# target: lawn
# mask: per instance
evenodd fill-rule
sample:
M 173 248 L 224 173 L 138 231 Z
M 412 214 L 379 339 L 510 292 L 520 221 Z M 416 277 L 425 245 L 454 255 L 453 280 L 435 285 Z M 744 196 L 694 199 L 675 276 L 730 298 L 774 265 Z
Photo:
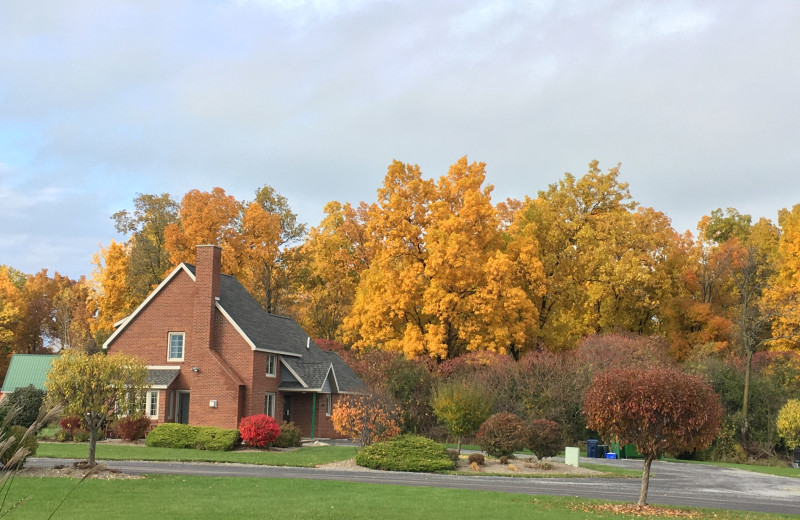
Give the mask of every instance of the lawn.
M 186 449 L 162 448 L 99 443 L 97 447 L 96 456 L 98 460 L 133 460 L 168 461 L 222 462 L 282 466 L 309 467 L 348 459 L 355 456 L 356 450 L 352 447 L 331 446 L 305 447 L 287 451 L 233 451 L 227 452 Z M 88 458 L 88 443 L 40 443 L 35 457 L 83 459 Z
M 188 519 L 193 520 L 239 518 L 252 516 L 307 520 L 337 518 L 352 520 L 377 518 L 388 519 L 457 519 L 462 520 L 492 518 L 514 519 L 519 518 L 556 519 L 621 518 L 614 513 L 594 511 L 589 508 L 607 502 L 570 498 L 505 494 L 495 492 L 288 479 L 216 478 L 180 476 L 152 476 L 139 480 L 87 480 L 80 484 L 54 515 L 54 519 L 78 518 L 112 520 L 155 518 Z M 32 497 L 13 512 L 13 519 L 45 519 L 75 484 L 74 480 L 59 478 L 31 478 L 17 477 L 13 482 L 6 505 L 28 494 Z M 692 518 L 723 520 L 788 519 L 792 516 L 703 510 L 701 514 Z M 649 518 L 674 518 L 670 515 Z

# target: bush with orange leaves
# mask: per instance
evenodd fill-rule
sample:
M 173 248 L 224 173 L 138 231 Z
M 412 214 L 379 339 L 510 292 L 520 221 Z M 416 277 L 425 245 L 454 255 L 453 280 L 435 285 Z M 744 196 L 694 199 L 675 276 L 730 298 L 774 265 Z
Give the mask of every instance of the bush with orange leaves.
M 360 448 L 370 445 L 374 442 L 388 439 L 400 433 L 399 423 L 401 416 L 401 409 L 390 397 L 374 393 L 369 395 L 350 395 L 338 401 L 333 410 L 332 419 L 334 428 L 337 432 L 350 438 L 359 443 Z

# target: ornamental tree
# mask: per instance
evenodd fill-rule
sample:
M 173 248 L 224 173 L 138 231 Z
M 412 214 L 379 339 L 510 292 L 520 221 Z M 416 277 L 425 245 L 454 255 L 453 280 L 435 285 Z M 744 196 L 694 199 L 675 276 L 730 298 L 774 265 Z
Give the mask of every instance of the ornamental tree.
M 777 421 L 777 427 L 779 435 L 785 440 L 787 447 L 800 446 L 800 400 L 794 399 L 790 399 L 781 409 L 778 414 Z
M 390 397 L 374 393 L 369 395 L 350 395 L 338 401 L 332 412 L 332 420 L 334 428 L 337 432 L 357 441 L 362 448 L 375 442 L 385 440 L 400 434 L 399 422 L 401 415 L 401 410 Z
M 108 356 L 103 353 L 88 355 L 84 352 L 66 350 L 54 361 L 46 382 L 47 398 L 51 403 L 63 406 L 64 415 L 82 417 L 90 435 L 88 463 L 90 467 L 95 465 L 96 444 L 99 428 L 116 412 L 122 412 L 130 416 L 141 416 L 144 406 L 145 392 L 150 388 L 146 381 L 148 372 L 146 366 L 136 357 L 120 354 Z
M 434 413 L 440 421 L 445 423 L 451 435 L 457 436 L 457 448 L 460 456 L 463 435 L 469 435 L 477 431 L 490 414 L 492 403 L 484 388 L 476 382 L 469 380 L 445 381 L 437 387 L 431 403 Z
M 614 438 L 624 444 L 633 444 L 645 458 L 639 502 L 640 507 L 646 504 L 651 462 L 667 452 L 678 452 L 707 448 L 719 432 L 722 410 L 720 399 L 710 386 L 699 377 L 687 374 L 674 368 L 662 367 L 614 369 L 598 374 L 584 396 L 584 413 L 587 418 L 587 426 L 606 438 Z

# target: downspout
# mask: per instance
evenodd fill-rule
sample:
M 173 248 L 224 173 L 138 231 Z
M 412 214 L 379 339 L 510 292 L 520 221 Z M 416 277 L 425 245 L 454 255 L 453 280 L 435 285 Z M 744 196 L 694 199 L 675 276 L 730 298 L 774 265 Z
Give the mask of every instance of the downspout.
M 312 407 L 311 430 L 311 439 L 314 439 L 315 435 L 315 419 L 317 411 L 316 408 L 316 402 L 317 394 L 316 392 L 312 394 Z

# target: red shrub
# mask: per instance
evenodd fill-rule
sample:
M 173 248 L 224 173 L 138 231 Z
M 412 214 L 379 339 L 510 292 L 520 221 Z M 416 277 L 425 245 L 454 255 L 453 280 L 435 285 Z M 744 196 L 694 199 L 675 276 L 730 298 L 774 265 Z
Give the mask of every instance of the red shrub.
M 75 431 L 80 429 L 83 427 L 82 422 L 82 418 L 75 416 L 65 417 L 60 420 L 59 424 L 62 430 L 66 431 L 73 435 Z
M 127 416 L 117 420 L 117 433 L 122 440 L 131 441 L 141 439 L 143 439 L 151 424 L 149 417 L 132 418 Z
M 260 414 L 249 416 L 242 419 L 239 425 L 239 430 L 242 440 L 250 446 L 257 447 L 266 447 L 277 439 L 280 434 L 280 427 L 275 419 L 265 414 Z
M 476 438 L 483 451 L 493 457 L 510 456 L 517 450 L 521 449 L 524 445 L 526 429 L 524 424 L 518 416 L 508 412 L 499 412 L 485 421 L 478 431 Z

